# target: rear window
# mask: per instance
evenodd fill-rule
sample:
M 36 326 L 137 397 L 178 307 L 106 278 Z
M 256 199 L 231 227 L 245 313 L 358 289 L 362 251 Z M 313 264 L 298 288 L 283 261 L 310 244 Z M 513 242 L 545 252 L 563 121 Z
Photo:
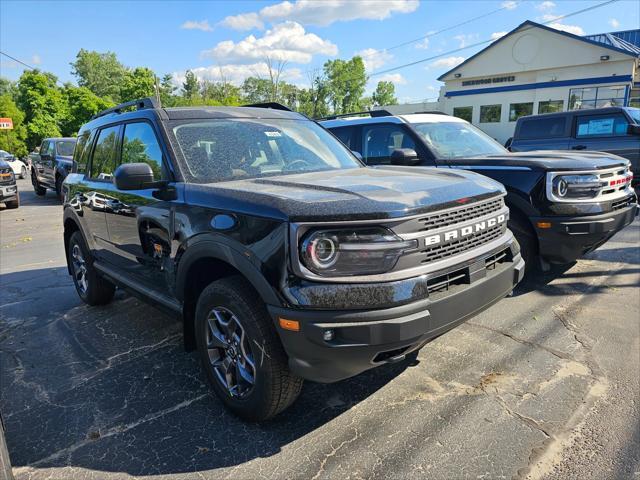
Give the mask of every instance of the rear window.
M 57 154 L 61 156 L 73 156 L 73 154 L 76 142 L 74 141 L 62 141 L 60 142 L 56 142 L 56 146 Z
M 520 126 L 518 133 L 517 138 L 526 139 L 558 137 L 564 136 L 567 118 L 563 116 L 558 116 L 558 117 L 530 119 L 523 120 Z

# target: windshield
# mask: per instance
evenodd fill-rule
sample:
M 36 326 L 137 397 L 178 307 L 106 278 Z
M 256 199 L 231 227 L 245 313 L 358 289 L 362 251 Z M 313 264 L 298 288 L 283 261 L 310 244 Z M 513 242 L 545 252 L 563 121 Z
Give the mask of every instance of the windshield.
M 289 174 L 355 168 L 362 166 L 348 150 L 328 132 L 313 122 L 309 121 L 274 119 L 218 119 L 214 120 L 193 120 L 169 123 L 186 162 L 186 166 L 195 182 L 206 183 L 221 181 Z
M 58 155 L 63 156 L 73 156 L 73 154 L 75 146 L 75 141 L 64 141 L 60 142 L 57 142 L 56 146 L 57 152 Z
M 640 108 L 628 108 L 627 111 L 632 118 L 635 124 L 640 124 Z
M 469 124 L 460 122 L 440 122 L 436 123 L 423 123 L 411 124 L 415 129 L 424 139 L 437 158 L 450 159 L 477 156 L 509 153 L 506 149 L 486 134 Z

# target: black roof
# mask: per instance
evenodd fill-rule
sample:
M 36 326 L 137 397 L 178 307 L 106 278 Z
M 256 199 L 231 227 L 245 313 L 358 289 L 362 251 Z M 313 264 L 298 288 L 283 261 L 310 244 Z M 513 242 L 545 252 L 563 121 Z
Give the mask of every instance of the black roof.
M 197 119 L 244 118 L 283 119 L 307 119 L 302 115 L 295 112 L 271 108 L 251 107 L 239 107 L 217 106 L 213 107 L 205 106 L 200 107 L 184 107 L 166 108 L 164 110 L 169 120 Z

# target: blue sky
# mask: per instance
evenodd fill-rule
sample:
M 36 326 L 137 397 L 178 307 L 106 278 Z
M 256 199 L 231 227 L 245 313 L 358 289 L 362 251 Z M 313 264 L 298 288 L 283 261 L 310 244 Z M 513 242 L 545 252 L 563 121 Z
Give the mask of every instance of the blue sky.
M 349 58 L 356 53 L 362 52 L 369 71 L 373 73 L 432 56 L 446 54 L 440 58 L 372 78 L 370 87 L 382 78 L 394 81 L 399 100 L 418 101 L 436 97 L 440 84 L 436 77 L 482 47 L 447 54 L 451 50 L 498 36 L 528 19 L 543 22 L 602 2 L 577 0 L 489 1 L 370 0 L 362 3 L 356 0 L 224 1 L 200 1 L 192 2 L 154 1 L 122 2 L 118 1 L 48 2 L 1 0 L 0 5 L 0 49 L 26 63 L 55 74 L 63 81 L 75 81 L 69 66 L 80 48 L 115 52 L 122 63 L 130 67 L 147 66 L 160 75 L 172 73 L 178 83 L 187 69 L 192 69 L 202 78 L 216 79 L 221 77 L 239 83 L 245 75 L 264 75 L 266 55 L 277 61 L 285 61 L 284 74 L 286 80 L 303 86 L 308 84 L 308 75 L 330 58 Z M 640 28 L 640 1 L 620 0 L 615 3 L 551 24 L 579 34 L 587 34 Z M 399 48 L 389 48 L 490 12 L 489 16 Z M 24 67 L 2 56 L 1 75 L 16 80 Z

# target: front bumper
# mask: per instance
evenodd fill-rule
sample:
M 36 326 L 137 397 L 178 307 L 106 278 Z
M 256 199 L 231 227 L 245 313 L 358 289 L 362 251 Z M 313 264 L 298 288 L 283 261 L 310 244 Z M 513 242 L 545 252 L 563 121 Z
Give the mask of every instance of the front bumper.
M 4 185 L 0 186 L 0 202 L 10 201 L 17 198 L 17 185 Z
M 516 244 L 506 248 L 508 258 L 500 263 L 490 264 L 490 257 L 483 257 L 473 264 L 447 273 L 452 278 L 463 275 L 456 283 L 447 284 L 446 290 L 433 290 L 420 300 L 386 309 L 352 310 L 308 310 L 269 306 L 269 311 L 274 320 L 289 360 L 289 368 L 299 376 L 310 380 L 328 383 L 351 377 L 376 366 L 400 360 L 408 353 L 421 348 L 424 344 L 469 319 L 509 294 L 524 275 L 524 264 Z M 298 321 L 300 326 L 299 332 L 278 328 L 279 318 Z M 322 337 L 327 330 L 333 330 L 334 337 L 328 341 Z M 434 277 L 434 282 L 443 281 L 441 277 Z M 347 284 L 343 284 L 344 289 L 353 288 Z
M 531 220 L 537 233 L 540 256 L 551 263 L 571 263 L 583 255 L 594 250 L 603 244 L 624 227 L 632 223 L 638 211 L 638 204 L 633 200 L 628 206 L 609 213 L 589 216 L 567 217 L 532 217 Z M 542 228 L 538 226 L 539 222 L 552 224 L 550 228 Z

